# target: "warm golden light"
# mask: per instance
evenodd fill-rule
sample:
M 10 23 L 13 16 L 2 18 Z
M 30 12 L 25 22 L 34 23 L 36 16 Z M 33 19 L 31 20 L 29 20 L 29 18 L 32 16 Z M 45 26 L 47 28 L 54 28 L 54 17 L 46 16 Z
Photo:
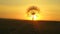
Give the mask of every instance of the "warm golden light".
M 37 20 L 38 16 L 37 18 L 37 14 L 39 14 L 40 10 L 37 6 L 31 6 L 27 9 L 27 13 L 31 20 Z
M 7 1 L 1 0 L 0 1 L 1 5 L 0 3 L 0 18 L 5 18 L 14 19 L 27 20 L 32 20 L 32 16 L 30 12 L 32 11 L 32 9 L 29 13 L 29 14 L 28 16 L 26 12 L 28 12 L 27 9 L 28 9 L 32 6 L 35 6 L 40 9 L 39 13 L 40 11 L 39 15 L 36 16 L 35 20 L 55 20 L 60 21 L 60 1 L 59 3 L 60 0 L 55 0 L 57 1 L 53 0 L 55 1 L 51 0 L 7 0 L 9 1 L 5 0 Z M 38 14 L 38 11 L 36 11 L 34 12 Z
M 40 15 L 36 14 L 34 15 L 30 15 L 28 18 L 28 20 L 40 20 Z
M 36 20 L 37 16 L 35 15 L 30 16 L 32 17 L 32 20 Z

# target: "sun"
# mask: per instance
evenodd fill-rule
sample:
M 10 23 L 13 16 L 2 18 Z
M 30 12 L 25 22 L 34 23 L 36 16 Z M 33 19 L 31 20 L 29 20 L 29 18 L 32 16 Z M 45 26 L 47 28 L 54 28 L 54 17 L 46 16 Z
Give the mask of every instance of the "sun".
M 36 20 L 37 18 L 37 16 L 35 15 L 30 16 L 32 17 L 32 20 Z
M 39 20 L 39 15 L 30 15 L 28 18 L 28 20 L 33 20 L 34 21 Z

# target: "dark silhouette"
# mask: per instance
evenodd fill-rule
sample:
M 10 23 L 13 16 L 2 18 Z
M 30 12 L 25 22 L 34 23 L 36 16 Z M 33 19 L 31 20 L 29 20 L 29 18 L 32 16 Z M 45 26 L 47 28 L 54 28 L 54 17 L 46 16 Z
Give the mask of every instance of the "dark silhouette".
M 60 34 L 60 21 L 45 21 L 41 20 L 39 21 L 35 21 L 23 20 L 10 19 L 2 19 L 1 17 L 0 22 L 0 34 Z

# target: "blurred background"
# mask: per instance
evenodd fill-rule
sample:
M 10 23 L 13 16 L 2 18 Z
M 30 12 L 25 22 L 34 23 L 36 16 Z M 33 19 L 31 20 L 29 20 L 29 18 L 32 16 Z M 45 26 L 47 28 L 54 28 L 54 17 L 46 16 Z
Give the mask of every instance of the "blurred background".
M 37 6 L 40 10 L 40 12 L 38 20 L 47 20 L 60 21 L 60 0 L 0 0 L 0 18 L 4 18 L 15 19 L 27 20 L 31 20 L 27 17 L 27 13 L 26 13 L 28 8 L 31 6 Z
M 60 0 L 0 0 L 0 34 L 60 34 Z M 39 19 L 36 20 L 31 20 L 31 17 L 27 16 L 27 12 L 29 7 L 32 7 L 30 6 L 35 6 L 39 8 L 40 11 L 39 12 L 38 17 L 35 17 Z

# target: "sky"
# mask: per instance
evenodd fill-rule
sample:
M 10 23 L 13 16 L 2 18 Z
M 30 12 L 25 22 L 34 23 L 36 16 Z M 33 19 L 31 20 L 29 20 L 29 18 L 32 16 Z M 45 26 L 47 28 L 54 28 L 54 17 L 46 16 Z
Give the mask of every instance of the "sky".
M 37 6 L 40 10 L 39 16 L 39 20 L 53 20 L 60 21 L 60 0 L 0 0 L 0 18 L 4 18 L 15 19 L 19 19 L 28 20 L 28 17 L 26 11 L 27 13 L 27 9 L 31 6 Z

